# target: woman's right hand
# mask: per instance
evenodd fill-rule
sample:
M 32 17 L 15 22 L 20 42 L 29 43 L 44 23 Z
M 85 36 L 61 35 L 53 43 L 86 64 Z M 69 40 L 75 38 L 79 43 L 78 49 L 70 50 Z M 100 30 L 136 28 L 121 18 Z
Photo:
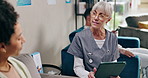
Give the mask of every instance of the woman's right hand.
M 89 72 L 88 77 L 89 78 L 95 78 L 94 74 L 96 73 L 97 69 L 95 68 L 94 67 L 93 72 Z
M 125 49 L 121 48 L 119 48 L 119 51 L 120 53 L 129 57 L 134 57 L 135 55 L 131 52 Z

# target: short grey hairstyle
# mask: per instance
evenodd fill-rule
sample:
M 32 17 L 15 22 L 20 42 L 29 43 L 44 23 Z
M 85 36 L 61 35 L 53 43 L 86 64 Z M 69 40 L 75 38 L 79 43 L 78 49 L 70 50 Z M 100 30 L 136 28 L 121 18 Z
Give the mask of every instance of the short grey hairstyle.
M 110 17 L 112 17 L 113 7 L 110 3 L 103 1 L 99 1 L 101 2 L 98 2 L 93 6 L 92 11 L 95 10 L 101 10 L 105 12 L 105 14 L 109 16 Z

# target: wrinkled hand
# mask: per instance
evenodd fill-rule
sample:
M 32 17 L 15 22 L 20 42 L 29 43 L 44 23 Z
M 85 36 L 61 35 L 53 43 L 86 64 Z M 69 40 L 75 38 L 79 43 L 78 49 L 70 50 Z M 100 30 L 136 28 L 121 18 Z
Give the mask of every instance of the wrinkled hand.
M 97 69 L 95 68 L 94 67 L 93 72 L 89 72 L 88 77 L 89 78 L 95 78 L 94 74 L 96 73 Z
M 131 52 L 127 50 L 126 50 L 124 54 L 125 55 L 129 57 L 134 57 L 135 55 Z
M 110 78 L 121 78 L 118 76 L 116 77 L 110 76 Z
M 131 52 L 127 50 L 123 49 L 119 49 L 120 51 L 119 50 L 120 53 L 129 57 L 134 57 L 135 55 Z

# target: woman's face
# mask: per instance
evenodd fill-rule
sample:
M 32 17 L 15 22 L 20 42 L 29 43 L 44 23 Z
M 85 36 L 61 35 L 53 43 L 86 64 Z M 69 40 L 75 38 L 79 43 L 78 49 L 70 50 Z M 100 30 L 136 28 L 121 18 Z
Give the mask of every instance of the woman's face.
M 12 56 L 19 55 L 20 52 L 23 46 L 23 44 L 25 41 L 25 39 L 22 34 L 22 30 L 20 24 L 17 23 L 14 27 L 15 32 L 13 33 L 10 39 L 10 44 L 6 45 L 6 53 L 9 53 L 6 55 Z
M 92 10 L 91 13 L 91 27 L 97 28 L 104 27 L 104 26 L 110 19 L 108 15 L 106 15 L 104 11 L 100 10 Z

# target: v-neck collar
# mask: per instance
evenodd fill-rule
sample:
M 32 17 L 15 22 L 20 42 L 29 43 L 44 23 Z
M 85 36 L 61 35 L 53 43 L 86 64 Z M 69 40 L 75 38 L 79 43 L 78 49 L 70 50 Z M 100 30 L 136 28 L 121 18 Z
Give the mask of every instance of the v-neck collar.
M 89 27 L 89 32 L 90 34 L 89 35 L 91 36 L 89 37 L 91 42 L 94 46 L 91 46 L 95 49 L 94 50 L 98 49 L 100 50 L 104 49 L 104 46 L 105 48 L 108 40 L 109 32 L 106 30 L 105 29 L 106 33 L 106 37 L 103 45 L 100 49 L 98 46 L 96 43 L 96 42 L 92 34 L 92 32 Z

